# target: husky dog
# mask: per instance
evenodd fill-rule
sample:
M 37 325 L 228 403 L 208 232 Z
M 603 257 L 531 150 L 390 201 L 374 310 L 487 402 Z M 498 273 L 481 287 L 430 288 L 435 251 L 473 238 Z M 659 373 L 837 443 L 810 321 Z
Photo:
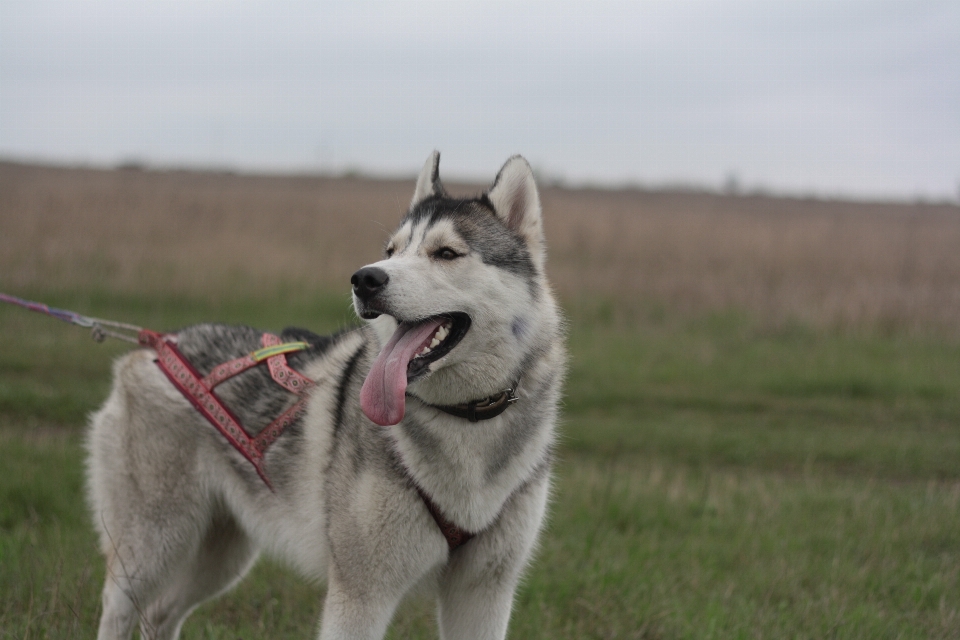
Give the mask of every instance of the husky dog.
M 88 495 L 107 565 L 99 639 L 129 639 L 138 620 L 144 638 L 175 639 L 186 616 L 201 602 L 230 588 L 247 572 L 261 551 L 288 562 L 309 579 L 327 582 L 319 638 L 381 639 L 399 602 L 415 585 L 436 590 L 442 639 L 505 638 L 517 581 L 533 550 L 548 499 L 552 450 L 566 360 L 562 322 L 545 276 L 545 252 L 539 196 L 529 164 L 518 155 L 508 160 L 487 193 L 471 199 L 449 197 L 438 178 L 439 153 L 433 152 L 419 176 L 409 211 L 386 245 L 385 258 L 353 274 L 353 305 L 365 325 L 329 338 L 290 328 L 280 338 L 308 342 L 311 347 L 288 357 L 289 366 L 314 381 L 303 414 L 265 451 L 263 464 L 269 487 L 245 458 L 184 397 L 157 366 L 153 349 L 140 349 L 117 360 L 110 398 L 92 418 L 88 439 Z M 293 404 L 295 397 L 273 382 L 264 366 L 256 366 L 218 386 L 216 394 L 252 435 Z M 260 331 L 205 323 L 175 333 L 177 348 L 199 373 L 260 348 Z M 446 522 L 473 537 L 456 549 L 438 525 Z M 507 390 L 518 399 L 497 415 L 481 413 Z

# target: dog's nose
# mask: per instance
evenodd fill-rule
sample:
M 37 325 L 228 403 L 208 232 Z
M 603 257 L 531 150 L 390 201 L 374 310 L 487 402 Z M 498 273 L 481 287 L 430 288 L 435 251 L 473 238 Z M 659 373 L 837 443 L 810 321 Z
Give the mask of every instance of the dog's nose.
M 379 268 L 370 266 L 359 269 L 351 278 L 351 282 L 355 295 L 362 300 L 368 300 L 377 294 L 388 283 L 389 279 L 387 272 Z

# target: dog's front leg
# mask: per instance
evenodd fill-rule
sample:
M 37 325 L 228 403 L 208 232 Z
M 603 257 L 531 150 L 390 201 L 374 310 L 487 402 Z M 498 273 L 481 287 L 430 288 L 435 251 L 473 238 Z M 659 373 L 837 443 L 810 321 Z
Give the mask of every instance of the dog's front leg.
M 479 583 L 466 579 L 452 580 L 445 584 L 440 597 L 440 612 L 439 616 L 441 636 L 442 640 L 503 640 L 506 636 L 516 584 L 516 576 L 513 580 Z
M 402 595 L 381 593 L 376 593 L 377 589 L 371 589 L 371 593 L 360 596 L 352 592 L 341 582 L 331 575 L 323 611 L 319 640 L 378 640 L 384 636 L 394 611 Z
M 388 554 L 378 554 L 362 558 L 352 554 L 355 561 L 348 564 L 331 563 L 319 638 L 323 640 L 378 640 L 383 637 L 398 604 L 410 588 L 423 578 L 426 573 L 441 562 L 446 544 L 437 531 L 429 531 L 426 544 L 418 546 L 414 553 L 397 553 L 397 548 L 387 548 Z M 351 551 L 366 552 L 360 544 Z
M 496 522 L 489 528 L 454 552 L 440 579 L 439 617 L 442 640 L 503 640 L 507 632 L 514 594 L 522 569 L 529 559 L 542 521 L 548 494 L 548 478 L 545 471 L 543 476 L 535 479 L 521 488 L 508 500 Z
M 382 483 L 373 475 L 364 475 L 347 485 L 348 491 L 331 492 L 328 532 L 329 556 L 327 591 L 320 631 L 320 640 L 375 640 L 383 637 L 397 605 L 409 590 L 444 560 L 448 546 L 413 487 Z

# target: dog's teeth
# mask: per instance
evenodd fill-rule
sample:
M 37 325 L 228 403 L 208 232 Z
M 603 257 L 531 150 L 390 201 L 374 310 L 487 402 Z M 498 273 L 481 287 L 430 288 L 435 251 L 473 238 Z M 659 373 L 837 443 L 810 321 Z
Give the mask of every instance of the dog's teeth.
M 449 334 L 448 329 L 444 326 L 443 326 L 437 331 L 436 336 L 436 338 L 442 340 Z
M 441 340 L 440 339 L 435 337 L 431 342 L 429 346 L 431 349 L 435 347 L 440 344 Z

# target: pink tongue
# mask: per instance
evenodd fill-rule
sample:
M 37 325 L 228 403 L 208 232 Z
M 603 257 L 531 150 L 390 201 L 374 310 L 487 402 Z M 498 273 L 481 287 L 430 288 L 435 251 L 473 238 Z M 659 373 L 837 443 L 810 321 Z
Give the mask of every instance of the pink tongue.
M 383 426 L 396 425 L 403 418 L 405 410 L 405 392 L 407 384 L 407 365 L 414 358 L 441 323 L 442 319 L 432 319 L 420 324 L 412 326 L 401 324 L 376 358 L 360 392 L 360 404 L 365 415 L 376 424 Z

